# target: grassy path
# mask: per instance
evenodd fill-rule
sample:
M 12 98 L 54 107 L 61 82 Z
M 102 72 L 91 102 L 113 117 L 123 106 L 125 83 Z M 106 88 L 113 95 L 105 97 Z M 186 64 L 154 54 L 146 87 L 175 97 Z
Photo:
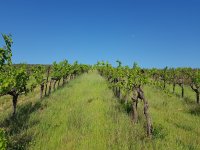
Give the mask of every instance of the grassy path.
M 155 149 L 162 150 L 170 150 L 174 149 L 179 150 L 200 150 L 200 130 L 199 126 L 200 122 L 200 107 L 196 105 L 194 101 L 186 100 L 173 95 L 170 96 L 159 90 L 146 85 L 144 89 L 146 98 L 147 98 L 150 104 L 150 112 L 153 122 L 154 131 L 152 140 L 146 139 L 145 125 L 145 121 L 143 113 L 143 105 L 140 101 L 138 108 L 139 116 L 139 123 L 135 125 L 132 124 L 131 118 L 125 111 L 113 95 L 107 84 L 106 80 L 99 75 L 96 71 L 85 74 L 70 82 L 65 86 L 53 92 L 51 96 L 40 100 L 37 95 L 31 94 L 25 98 L 21 97 L 22 103 L 18 106 L 17 118 L 14 120 L 10 119 L 7 114 L 11 113 L 9 105 L 11 105 L 10 100 L 4 100 L 5 105 L 8 109 L 3 113 L 0 114 L 1 121 L 0 126 L 6 128 L 10 135 L 9 134 L 10 144 L 8 148 L 18 150 L 28 149 L 35 150 L 105 150 L 109 149 L 116 150 L 130 150 L 134 149 L 138 150 L 142 149 L 149 150 Z
M 139 128 L 136 130 L 137 126 L 133 126 L 133 125 L 129 116 L 121 110 L 119 105 L 113 97 L 112 91 L 108 89 L 106 81 L 95 72 L 83 75 L 55 93 L 48 99 L 47 106 L 44 111 L 44 113 L 37 113 L 33 115 L 30 121 L 40 120 L 39 124 L 31 128 L 29 132 L 35 133 L 36 140 L 31 147 L 31 149 L 39 149 L 43 150 L 46 149 L 50 150 L 83 149 L 93 149 L 97 150 L 110 149 L 132 149 L 136 147 L 139 143 L 136 144 L 137 135 Z

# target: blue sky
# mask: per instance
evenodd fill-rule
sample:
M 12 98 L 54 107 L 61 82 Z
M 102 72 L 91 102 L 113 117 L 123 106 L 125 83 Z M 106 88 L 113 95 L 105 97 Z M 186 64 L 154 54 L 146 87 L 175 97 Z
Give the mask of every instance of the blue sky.
M 13 59 L 14 63 L 21 63 L 19 62 L 48 64 L 54 61 L 60 61 L 66 58 L 71 62 L 78 60 L 79 63 L 94 64 L 99 60 L 107 60 L 114 65 L 117 59 L 121 60 L 123 64 L 132 66 L 134 61 L 138 62 L 141 67 L 157 67 L 162 68 L 166 66 L 173 67 L 200 67 L 200 0 L 107 0 L 18 0 L 0 0 L 0 33 L 12 33 L 14 42 L 13 49 Z M 4 43 L 2 38 L 0 38 L 0 46 L 2 47 Z

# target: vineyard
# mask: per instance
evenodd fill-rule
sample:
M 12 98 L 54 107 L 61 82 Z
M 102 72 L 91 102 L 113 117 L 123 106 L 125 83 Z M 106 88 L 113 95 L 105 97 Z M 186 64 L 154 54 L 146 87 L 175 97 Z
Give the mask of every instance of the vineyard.
M 71 64 L 66 60 L 59 62 L 54 62 L 50 65 L 42 65 L 12 64 L 12 36 L 3 34 L 5 46 L 0 49 L 0 136 L 0 149 L 105 149 L 200 149 L 199 129 L 200 119 L 200 70 L 197 68 L 170 68 L 158 69 L 154 68 L 150 69 L 142 68 L 135 62 L 132 67 L 123 65 L 119 60 L 116 61 L 117 67 L 112 66 L 109 62 L 99 61 L 94 65 L 79 64 L 77 60 Z

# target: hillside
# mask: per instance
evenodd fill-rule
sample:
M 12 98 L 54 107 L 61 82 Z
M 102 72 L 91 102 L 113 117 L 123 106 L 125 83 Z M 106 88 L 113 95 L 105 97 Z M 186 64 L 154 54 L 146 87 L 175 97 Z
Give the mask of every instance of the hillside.
M 6 119 L 11 109 L 7 109 L 3 116 L 1 112 L 1 127 L 7 128 L 10 134 L 10 140 L 9 145 L 10 149 L 42 149 L 54 150 L 77 149 L 124 149 L 196 149 L 200 149 L 200 142 L 199 138 L 200 132 L 199 126 L 200 122 L 199 113 L 198 114 L 199 107 L 195 108 L 192 102 L 186 104 L 183 99 L 173 96 L 170 97 L 166 94 L 154 88 L 147 86 L 144 88 L 145 94 L 150 104 L 150 112 L 153 122 L 154 131 L 153 132 L 153 140 L 146 138 L 144 116 L 142 110 L 142 103 L 139 104 L 140 113 L 139 116 L 139 123 L 134 125 L 131 119 L 131 114 L 127 114 L 127 106 L 123 106 L 114 96 L 105 79 L 104 79 L 95 71 L 82 75 L 65 86 L 56 91 L 49 97 L 39 100 L 38 96 L 29 95 L 27 101 L 23 101 L 18 110 L 16 120 Z M 6 106 L 12 101 L 6 101 Z M 1 104 L 2 108 L 5 104 Z

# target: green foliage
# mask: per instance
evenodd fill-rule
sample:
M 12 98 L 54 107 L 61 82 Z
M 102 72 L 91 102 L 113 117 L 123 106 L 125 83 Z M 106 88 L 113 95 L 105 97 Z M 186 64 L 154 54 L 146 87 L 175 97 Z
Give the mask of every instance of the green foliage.
M 0 58 L 0 70 L 1 68 L 0 77 L 0 95 L 4 95 L 14 91 L 17 93 L 21 94 L 22 92 L 26 92 L 26 87 L 29 77 L 26 71 L 26 70 L 25 66 L 22 65 L 21 67 L 17 68 L 16 67 L 11 65 L 12 64 L 12 60 L 11 59 L 12 55 L 11 46 L 13 42 L 11 36 L 12 35 L 8 35 L 2 34 L 3 37 L 6 44 L 5 48 L 3 49 L 1 49 Z
M 170 149 L 189 149 L 189 147 L 194 147 L 194 149 L 200 149 L 199 132 L 200 116 L 199 109 L 194 102 L 189 104 L 176 96 L 168 97 L 164 92 L 152 87 L 150 84 L 143 87 L 144 90 L 149 102 L 151 115 L 153 119 L 153 138 L 150 140 L 146 138 L 145 127 L 145 121 L 143 117 L 140 117 L 138 124 L 132 124 L 130 115 L 126 114 L 131 110 L 131 103 L 130 101 L 124 106 L 118 103 L 118 101 L 113 97 L 113 93 L 108 87 L 106 80 L 100 76 L 95 71 L 83 75 L 72 81 L 67 85 L 53 93 L 50 97 L 47 97 L 45 101 L 41 101 L 38 98 L 39 92 L 29 93 L 27 97 L 22 96 L 20 100 L 22 103 L 19 104 L 18 115 L 21 119 L 17 121 L 18 123 L 10 126 L 7 130 L 17 125 L 21 129 L 13 133 L 13 137 L 7 139 L 14 144 L 18 144 L 19 146 L 26 145 L 25 149 L 57 149 L 61 150 L 70 149 L 95 149 L 96 147 L 104 149 L 150 149 L 157 149 L 161 150 Z M 3 113 L 0 113 L 0 118 L 7 119 L 7 115 L 10 111 L 10 102 L 8 101 L 9 97 L 1 97 L 0 102 L 4 103 Z M 191 96 L 190 99 L 194 99 L 194 92 L 188 87 L 186 87 L 186 94 Z M 143 116 L 143 106 L 140 102 L 138 105 L 138 113 Z M 194 115 L 191 111 L 198 111 L 198 113 Z M 181 87 L 177 87 L 177 93 L 180 88 Z M 38 104 L 39 100 L 42 104 Z
M 60 79 L 62 78 L 62 67 L 60 62 L 60 64 L 55 62 L 53 62 L 52 69 L 52 77 L 53 77 L 59 80 Z
M 198 70 L 197 69 L 191 77 L 192 78 L 192 82 L 198 89 L 200 86 L 200 71 Z
M 88 72 L 91 68 L 91 66 L 83 64 L 78 65 L 81 67 L 79 67 L 80 69 L 80 73 Z
M 6 150 L 7 148 L 7 141 L 5 132 L 1 127 L 0 130 L 0 150 Z
M 40 65 L 38 66 L 33 66 L 31 69 L 31 73 L 29 73 L 30 77 L 29 75 L 29 81 L 27 85 L 28 90 L 34 91 L 32 90 L 35 89 L 37 85 L 41 85 L 45 83 L 46 82 L 45 73 L 45 67 Z
M 118 64 L 117 68 L 120 68 L 122 66 L 122 62 L 118 60 L 116 61 Z
M 2 36 L 5 42 L 6 46 L 5 46 L 2 48 L 0 48 L 0 70 L 1 68 L 4 64 L 6 64 L 11 65 L 12 63 L 12 59 L 11 61 L 12 54 L 11 47 L 13 43 L 11 36 L 12 37 L 11 35 L 2 34 Z
M 6 63 L 9 65 L 13 64 L 12 63 L 12 59 L 11 61 L 12 54 L 11 47 L 13 43 L 12 38 L 12 36 L 10 35 L 2 34 L 2 36 L 5 42 L 6 46 L 5 46 L 2 48 L 0 48 L 0 67 Z
M 65 60 L 58 63 L 54 62 L 53 63 L 52 67 L 52 71 L 51 75 L 53 79 L 54 78 L 56 80 L 60 80 L 61 78 L 65 79 L 66 78 L 70 75 L 74 76 L 74 77 L 89 70 L 91 68 L 87 65 L 78 64 L 78 61 L 75 61 L 72 65 L 67 62 L 69 61 Z
M 76 61 L 72 64 L 71 69 L 71 74 L 76 75 L 80 74 L 80 67 L 78 63 L 78 61 Z
M 163 140 L 166 136 L 167 134 L 164 128 L 161 124 L 154 124 L 153 133 L 153 138 L 156 139 L 162 139 Z
M 60 65 L 62 69 L 61 70 L 61 76 L 63 77 L 67 77 L 69 75 L 70 71 L 70 65 L 67 60 L 65 60 L 59 63 L 59 65 Z
M 100 76 L 95 72 L 90 72 L 79 77 L 67 85 L 63 88 L 54 93 L 45 103 L 47 103 L 47 107 L 43 111 L 42 113 L 38 112 L 34 113 L 31 117 L 31 121 L 41 120 L 28 131 L 34 132 L 33 137 L 36 140 L 32 142 L 33 144 L 27 149 L 45 149 L 54 150 L 79 149 L 83 150 L 92 149 L 124 149 L 122 150 L 134 149 L 136 144 L 141 148 L 142 141 L 136 138 L 139 135 L 143 135 L 142 125 L 138 131 L 138 125 L 134 126 L 131 121 L 131 119 L 124 111 L 115 99 L 113 98 L 112 91 L 108 89 L 106 81 Z
M 122 61 L 117 60 L 118 65 L 117 68 L 112 67 L 108 62 L 104 63 L 102 60 L 102 62 L 98 62 L 96 66 L 100 73 L 100 74 L 104 76 L 111 82 L 111 86 L 114 87 L 120 88 L 122 89 L 124 93 L 128 94 L 129 92 L 133 90 L 133 87 L 137 87 L 142 86 L 148 83 L 149 82 L 148 77 L 145 73 L 144 70 L 141 69 L 137 63 L 134 63 L 133 67 L 131 70 L 128 66 L 122 67 L 121 62 Z
M 132 85 L 136 87 L 141 86 L 142 86 L 148 83 L 148 78 L 145 74 L 143 70 L 141 69 L 137 63 L 134 63 L 134 65 L 132 69 L 131 68 L 130 73 L 128 79 L 130 83 L 128 84 L 131 85 Z
M 22 94 L 23 92 L 27 92 L 26 86 L 29 79 L 29 75 L 27 73 L 26 68 L 27 67 L 23 66 L 19 68 L 14 67 L 16 66 L 5 66 L 4 69 L 6 69 L 6 72 L 1 72 L 0 79 L 0 94 L 5 95 L 3 94 L 8 94 L 10 92 L 15 91 L 17 93 Z
M 45 71 L 45 68 L 42 66 L 40 65 L 36 67 L 33 67 L 32 71 L 32 75 L 34 78 L 37 84 L 39 84 L 39 85 L 43 83 L 44 81 L 45 73 L 44 75 Z

